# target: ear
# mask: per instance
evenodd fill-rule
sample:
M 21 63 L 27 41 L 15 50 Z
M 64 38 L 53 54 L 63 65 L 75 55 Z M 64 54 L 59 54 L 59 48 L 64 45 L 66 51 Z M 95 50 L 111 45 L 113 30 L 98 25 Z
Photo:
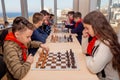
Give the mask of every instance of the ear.
M 15 36 L 17 39 L 20 35 L 20 32 L 16 31 L 18 32 L 15 32 Z

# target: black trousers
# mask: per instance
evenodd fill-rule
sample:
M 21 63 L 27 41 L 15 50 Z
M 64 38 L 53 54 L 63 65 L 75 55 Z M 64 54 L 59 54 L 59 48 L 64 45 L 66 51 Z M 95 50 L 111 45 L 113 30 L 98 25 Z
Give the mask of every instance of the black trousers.
M 7 70 L 5 62 L 3 60 L 3 56 L 0 55 L 0 79 L 5 75 Z

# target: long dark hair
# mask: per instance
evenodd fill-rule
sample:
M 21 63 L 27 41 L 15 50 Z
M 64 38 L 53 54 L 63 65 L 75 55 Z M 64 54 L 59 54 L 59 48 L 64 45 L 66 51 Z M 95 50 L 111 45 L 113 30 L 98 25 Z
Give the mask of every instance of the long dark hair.
M 89 24 L 93 26 L 92 27 L 96 35 L 99 35 L 97 36 L 99 40 L 100 40 L 106 45 L 109 47 L 113 55 L 113 59 L 112 60 L 113 64 L 113 68 L 116 70 L 117 69 L 120 76 L 120 45 L 118 41 L 118 38 L 115 32 L 105 17 L 101 12 L 97 11 L 92 11 L 94 12 L 91 12 L 84 17 L 83 21 L 85 24 Z M 106 42 L 107 40 L 107 44 Z

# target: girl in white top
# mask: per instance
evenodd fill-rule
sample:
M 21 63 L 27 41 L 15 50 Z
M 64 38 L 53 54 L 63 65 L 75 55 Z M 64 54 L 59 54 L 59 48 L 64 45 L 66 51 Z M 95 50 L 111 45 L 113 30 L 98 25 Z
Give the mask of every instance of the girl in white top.
M 90 56 L 86 56 L 86 61 L 88 69 L 93 73 L 99 74 L 98 75 L 98 77 L 102 80 L 120 80 L 120 75 L 119 77 L 120 73 L 120 45 L 118 41 L 118 38 L 116 34 L 105 17 L 101 12 L 97 11 L 92 11 L 94 12 L 91 12 L 85 16 L 83 21 L 84 25 L 84 33 L 88 34 L 89 36 L 93 37 L 91 41 L 89 43 L 87 49 L 87 55 L 88 55 Z

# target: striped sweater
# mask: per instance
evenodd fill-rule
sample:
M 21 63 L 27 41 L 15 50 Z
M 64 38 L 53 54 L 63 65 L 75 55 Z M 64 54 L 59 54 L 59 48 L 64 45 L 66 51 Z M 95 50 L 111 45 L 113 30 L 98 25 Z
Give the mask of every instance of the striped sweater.
M 8 70 L 7 74 L 8 80 L 14 80 L 14 78 L 17 80 L 21 80 L 28 72 L 30 69 L 31 64 L 28 62 L 24 62 L 22 59 L 22 50 L 18 44 L 12 41 L 5 41 L 4 46 L 4 60 L 7 66 Z M 28 47 L 32 47 L 37 48 L 39 47 L 41 43 L 39 42 L 32 41 L 29 45 L 28 43 Z

